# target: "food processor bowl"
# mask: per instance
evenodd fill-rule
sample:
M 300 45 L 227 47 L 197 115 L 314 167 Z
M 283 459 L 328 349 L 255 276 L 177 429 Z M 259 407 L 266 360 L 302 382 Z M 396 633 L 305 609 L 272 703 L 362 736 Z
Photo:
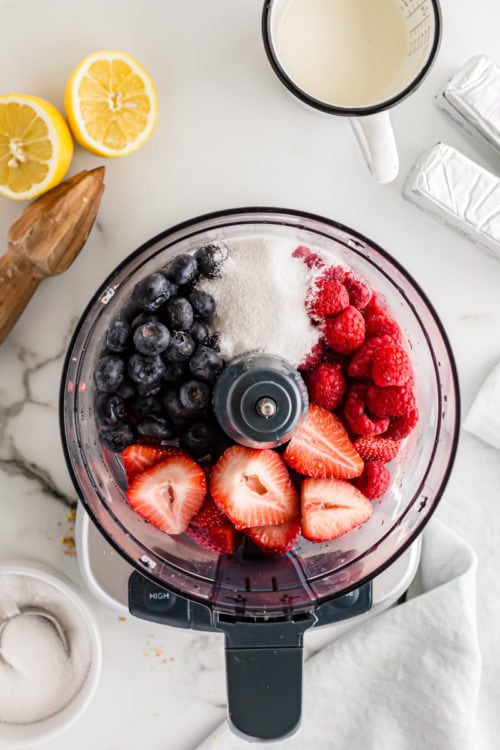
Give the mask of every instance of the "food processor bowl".
M 317 621 L 321 604 L 362 590 L 363 585 L 391 564 L 421 532 L 443 493 L 455 456 L 459 425 L 459 399 L 457 374 L 447 337 L 434 309 L 418 285 L 394 258 L 372 241 L 334 221 L 304 212 L 271 208 L 243 208 L 208 214 L 175 226 L 142 245 L 117 267 L 95 294 L 81 318 L 71 342 L 63 372 L 60 407 L 62 438 L 68 466 L 82 504 L 107 540 L 135 568 L 142 580 L 151 581 L 185 601 L 200 605 L 206 628 L 217 626 L 226 632 L 228 650 L 253 649 L 252 664 L 241 671 L 241 653 L 228 661 L 228 683 L 256 680 L 269 660 L 269 645 L 277 639 L 283 647 L 285 673 L 290 668 L 290 656 L 296 646 L 282 642 L 287 623 L 294 622 L 295 640 L 301 647 L 302 631 Z M 94 369 L 105 344 L 106 330 L 131 295 L 134 285 L 143 277 L 165 266 L 177 254 L 194 252 L 203 244 L 254 237 L 285 240 L 317 250 L 333 263 L 344 263 L 368 282 L 386 301 L 401 329 L 415 372 L 415 392 L 421 418 L 391 464 L 392 484 L 367 523 L 334 540 L 317 544 L 301 538 L 293 551 L 282 557 L 261 558 L 243 551 L 230 556 L 209 552 L 184 535 L 170 536 L 144 520 L 127 503 L 125 472 L 119 456 L 104 449 L 100 441 L 94 415 Z M 267 740 L 293 731 L 291 714 L 300 715 L 300 696 L 295 696 L 282 723 L 255 732 L 255 721 L 231 718 L 241 734 Z M 249 701 L 264 723 L 265 704 L 256 706 L 255 699 L 240 695 L 236 702 Z M 246 624 L 245 636 L 241 639 L 238 623 Z M 199 627 L 202 620 L 194 618 L 189 626 Z

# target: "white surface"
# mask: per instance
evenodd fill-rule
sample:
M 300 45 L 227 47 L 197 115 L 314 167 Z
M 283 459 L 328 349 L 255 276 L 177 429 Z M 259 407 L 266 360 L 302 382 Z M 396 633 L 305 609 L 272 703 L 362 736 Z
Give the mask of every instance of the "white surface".
M 432 97 L 456 69 L 472 55 L 485 53 L 498 63 L 499 6 L 497 0 L 443 0 L 444 37 L 436 65 L 420 88 L 392 113 L 401 162 L 399 179 L 384 187 L 370 179 L 347 122 L 300 106 L 278 82 L 265 57 L 260 36 L 261 0 L 108 1 L 0 0 L 0 60 L 3 90 L 35 93 L 62 105 L 64 83 L 72 67 L 90 51 L 101 48 L 120 48 L 138 57 L 157 83 L 160 100 L 159 124 L 153 138 L 136 154 L 106 163 L 106 189 L 97 225 L 83 252 L 63 277 L 45 280 L 0 353 L 0 557 L 33 557 L 53 564 L 79 582 L 76 560 L 66 555 L 59 538 L 69 530 L 63 498 L 75 499 L 59 443 L 57 412 L 58 381 L 69 336 L 88 299 L 106 274 L 136 246 L 170 225 L 206 211 L 245 205 L 272 205 L 313 211 L 349 225 L 381 244 L 407 268 L 431 299 L 450 337 L 460 373 L 464 407 L 469 406 L 482 381 L 500 357 L 499 262 L 404 200 L 401 191 L 404 178 L 420 153 L 442 139 L 488 167 L 463 134 L 437 108 Z M 105 658 L 102 679 L 94 702 L 79 723 L 49 744 L 50 750 L 88 750 L 131 750 L 147 744 L 148 750 L 192 750 L 225 716 L 222 639 L 176 631 L 120 617 L 86 594 L 101 628 Z M 470 541 L 479 557 L 478 633 L 484 654 L 479 718 L 488 749 L 500 746 L 498 707 L 500 696 L 498 625 L 498 514 L 484 512 L 498 496 L 500 473 L 497 451 L 465 435 L 449 490 L 437 514 Z M 22 206 L 1 200 L 0 225 L 4 236 Z M 365 721 L 363 738 L 348 748 L 385 748 L 383 738 L 373 737 Z M 104 163 L 78 148 L 70 172 Z M 324 749 L 336 746 L 329 735 L 322 740 Z M 425 695 L 415 711 L 425 708 Z

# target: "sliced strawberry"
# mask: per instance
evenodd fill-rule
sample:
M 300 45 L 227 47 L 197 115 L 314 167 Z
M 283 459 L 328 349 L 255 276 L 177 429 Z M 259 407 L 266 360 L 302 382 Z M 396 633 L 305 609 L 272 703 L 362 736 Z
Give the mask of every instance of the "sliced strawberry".
M 292 483 L 285 465 L 279 455 L 271 450 L 255 450 L 239 446 L 231 446 L 218 460 L 212 471 L 210 479 L 210 491 L 216 504 L 230 519 L 238 529 L 256 526 L 274 525 L 290 521 L 298 515 L 298 495 Z
M 172 455 L 138 474 L 129 486 L 128 501 L 131 507 L 144 518 L 162 530 L 170 534 L 178 534 L 183 533 L 196 513 L 200 510 L 206 495 L 206 480 L 204 472 L 198 464 L 186 454 Z
M 200 510 L 192 519 L 192 523 L 200 527 L 212 529 L 224 526 L 228 521 L 227 517 L 217 506 L 210 495 L 208 494 Z
M 297 518 L 287 523 L 278 525 L 264 526 L 249 528 L 244 531 L 245 535 L 261 550 L 269 555 L 276 556 L 284 554 L 292 549 L 295 545 L 300 532 L 300 519 Z
M 334 539 L 352 530 L 369 519 L 372 513 L 372 505 L 366 497 L 348 481 L 336 479 L 305 479 L 302 485 L 301 499 L 302 511 L 302 533 L 304 537 L 312 541 L 319 542 Z
M 352 478 L 360 475 L 363 469 L 363 461 L 353 446 L 343 425 L 335 415 L 324 409 L 311 403 L 305 421 L 294 431 L 283 456 L 286 463 L 301 474 L 311 477 L 322 478 Z
M 242 541 L 242 534 L 236 530 L 234 526 L 226 519 L 224 525 L 211 528 L 198 526 L 193 523 L 190 524 L 186 530 L 186 534 L 200 545 L 206 549 L 223 554 L 233 554 Z
M 123 462 L 127 479 L 129 485 L 136 475 L 167 457 L 171 455 L 178 455 L 184 452 L 179 448 L 174 447 L 158 448 L 150 445 L 138 444 L 132 444 L 126 448 L 122 453 Z
M 386 463 L 392 461 L 397 454 L 401 445 L 401 441 L 385 437 L 367 436 L 360 436 L 354 440 L 354 446 L 358 452 L 365 461 L 376 461 Z

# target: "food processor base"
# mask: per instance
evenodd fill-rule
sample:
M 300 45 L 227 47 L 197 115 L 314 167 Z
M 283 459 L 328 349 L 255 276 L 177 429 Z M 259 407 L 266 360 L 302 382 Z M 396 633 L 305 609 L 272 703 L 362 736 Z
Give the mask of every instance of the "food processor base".
M 114 550 L 90 519 L 83 507 L 79 504 L 77 509 L 75 533 L 76 539 L 77 557 L 81 574 L 90 591 L 102 602 L 120 614 L 130 616 L 129 603 L 129 594 L 130 578 L 135 569 Z M 416 574 L 420 559 L 421 537 L 416 540 L 398 559 L 372 580 L 371 599 L 371 608 L 361 614 L 356 613 L 322 628 L 321 620 L 307 634 L 307 643 L 314 649 L 321 648 L 323 644 L 365 620 L 383 611 L 396 604 L 409 588 Z

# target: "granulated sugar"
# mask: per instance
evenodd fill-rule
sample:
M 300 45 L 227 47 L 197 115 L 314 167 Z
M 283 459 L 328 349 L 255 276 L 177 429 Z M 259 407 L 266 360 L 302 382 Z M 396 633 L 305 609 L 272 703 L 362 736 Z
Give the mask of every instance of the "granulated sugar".
M 87 626 L 76 608 L 64 594 L 46 582 L 28 576 L 11 574 L 3 576 L 3 581 L 20 609 L 31 606 L 40 607 L 52 613 L 60 623 L 68 638 L 70 653 L 66 654 L 63 645 L 52 624 L 43 618 L 24 615 L 13 618 L 7 622 L 2 633 L 0 664 L 0 723 L 15 724 L 26 724 L 41 721 L 55 714 L 67 705 L 81 688 L 90 666 L 91 654 L 91 643 Z
M 305 301 L 313 273 L 300 258 L 291 257 L 294 247 L 282 240 L 257 237 L 236 240 L 229 245 L 229 256 L 222 266 L 220 278 L 204 280 L 199 287 L 214 296 L 217 306 L 211 329 L 220 334 L 220 351 L 226 362 L 241 354 L 256 351 L 277 355 L 296 367 L 302 362 L 320 337 L 319 329 L 311 323 L 305 308 Z

